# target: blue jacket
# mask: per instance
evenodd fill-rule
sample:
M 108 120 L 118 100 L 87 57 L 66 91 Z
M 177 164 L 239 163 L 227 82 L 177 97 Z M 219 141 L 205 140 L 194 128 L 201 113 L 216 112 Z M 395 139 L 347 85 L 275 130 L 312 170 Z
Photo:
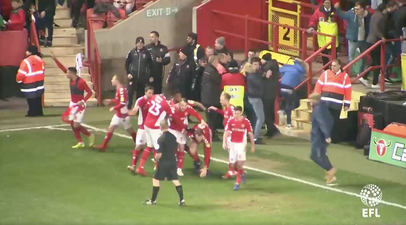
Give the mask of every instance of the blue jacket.
M 285 86 L 290 86 L 288 87 L 294 88 L 298 86 L 301 83 L 306 72 L 305 68 L 299 63 L 295 61 L 293 65 L 287 65 L 282 66 L 279 70 L 282 75 L 281 84 Z
M 346 38 L 347 40 L 352 41 L 358 41 L 358 18 L 355 14 L 354 9 L 352 9 L 344 13 L 341 9 L 337 9 L 337 13 L 340 18 L 347 21 Z M 371 14 L 368 12 L 367 16 L 364 18 L 365 28 L 365 35 L 364 39 L 365 41 L 369 33 L 369 26 L 371 18 Z
M 313 109 L 311 121 L 312 123 L 311 138 L 312 144 L 325 144 L 326 142 L 325 140 L 330 137 L 331 131 L 333 127 L 334 123 L 333 117 L 331 115 L 328 109 L 328 107 L 325 103 L 321 101 L 319 104 L 315 105 Z

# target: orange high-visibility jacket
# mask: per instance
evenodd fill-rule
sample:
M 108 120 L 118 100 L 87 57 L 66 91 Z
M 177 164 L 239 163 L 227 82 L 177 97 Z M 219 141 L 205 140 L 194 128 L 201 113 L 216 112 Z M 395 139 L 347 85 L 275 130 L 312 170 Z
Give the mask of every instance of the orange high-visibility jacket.
M 336 74 L 331 70 L 327 70 L 320 76 L 314 90 L 315 93 L 321 94 L 321 100 L 327 103 L 330 108 L 339 109 L 341 110 L 343 103 L 345 107 L 349 107 L 351 102 L 351 98 L 352 90 L 351 81 L 348 75 L 344 70 Z
M 16 78 L 17 83 L 21 83 L 21 92 L 25 98 L 34 98 L 39 97 L 43 94 L 44 90 L 44 72 L 45 64 L 43 60 L 38 56 L 34 55 L 30 55 L 21 62 Z

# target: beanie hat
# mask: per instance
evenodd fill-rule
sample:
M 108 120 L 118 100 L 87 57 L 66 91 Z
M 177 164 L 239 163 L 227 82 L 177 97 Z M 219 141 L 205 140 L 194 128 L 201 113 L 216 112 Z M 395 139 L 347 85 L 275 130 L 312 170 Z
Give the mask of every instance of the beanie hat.
M 39 55 L 38 49 L 35 45 L 32 45 L 28 46 L 28 47 L 27 51 L 31 53 L 33 55 Z
M 197 41 L 197 34 L 192 32 L 191 31 L 188 35 L 188 37 L 192 38 L 193 40 Z
M 270 61 L 272 59 L 272 55 L 269 53 L 267 53 L 263 55 L 262 58 L 262 59 L 266 61 Z
M 220 37 L 216 39 L 216 42 L 221 45 L 224 46 L 225 46 L 225 38 L 224 37 Z
M 141 42 L 141 43 L 145 44 L 145 41 L 143 37 L 137 37 L 136 40 L 136 44 Z
M 235 60 L 231 60 L 229 63 L 229 69 L 233 69 L 234 68 L 238 69 L 238 62 Z
M 187 48 L 183 48 L 179 51 L 181 52 L 185 55 L 187 56 L 188 54 Z

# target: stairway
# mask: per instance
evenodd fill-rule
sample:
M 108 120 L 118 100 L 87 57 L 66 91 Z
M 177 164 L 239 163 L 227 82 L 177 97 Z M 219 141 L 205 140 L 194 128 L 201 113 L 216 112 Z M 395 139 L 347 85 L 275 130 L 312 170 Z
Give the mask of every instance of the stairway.
M 59 106 L 68 106 L 70 102 L 70 94 L 69 79 L 67 79 L 65 74 L 58 68 L 51 56 L 51 50 L 60 62 L 67 67 L 75 66 L 76 62 L 76 54 L 80 53 L 84 54 L 85 49 L 83 45 L 79 44 L 76 29 L 71 26 L 70 11 L 66 6 L 60 6 L 58 5 L 56 9 L 56 14 L 54 20 L 59 27 L 54 27 L 53 43 L 53 47 L 41 47 L 41 53 L 43 54 L 43 58 L 45 62 L 45 85 L 44 104 L 46 107 Z M 93 89 L 89 72 L 87 67 L 83 67 L 81 72 L 81 76 L 88 84 L 91 89 Z M 97 105 L 97 101 L 93 96 L 87 101 L 87 106 L 93 106 Z
M 292 125 L 295 127 L 292 129 L 286 129 L 286 115 L 280 116 L 279 119 L 279 125 L 278 127 L 281 133 L 288 136 L 291 136 L 310 140 L 310 134 L 312 126 L 311 124 L 312 108 L 310 103 L 308 99 L 300 99 L 300 106 L 292 112 Z M 349 111 L 358 111 L 358 106 L 360 101 L 360 97 L 366 95 L 361 92 L 353 91 L 352 96 L 351 103 Z M 343 111 L 341 113 L 341 118 L 347 118 L 347 112 Z

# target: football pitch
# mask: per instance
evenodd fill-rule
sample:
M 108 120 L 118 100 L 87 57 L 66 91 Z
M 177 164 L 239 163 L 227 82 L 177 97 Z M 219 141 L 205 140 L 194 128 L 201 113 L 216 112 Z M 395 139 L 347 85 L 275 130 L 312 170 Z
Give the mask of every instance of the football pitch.
M 64 109 L 46 109 L 45 113 L 52 116 L 40 118 L 24 118 L 25 111 L 0 111 L 0 224 L 14 225 L 101 224 L 118 224 L 122 225 L 147 224 L 301 224 L 309 225 L 362 224 L 368 225 L 381 224 L 406 224 L 406 170 L 366 160 L 360 151 L 344 145 L 332 145 L 329 149 L 329 157 L 338 170 L 337 176 L 338 186 L 328 187 L 324 185 L 324 171 L 316 166 L 309 158 L 310 142 L 280 135 L 272 139 L 265 139 L 266 145 L 256 145 L 256 153 L 247 153 L 247 183 L 238 191 L 232 191 L 236 179 L 224 180 L 220 177 L 227 171 L 227 154 L 221 147 L 221 142 L 213 142 L 210 176 L 206 178 L 200 178 L 194 173 L 192 160 L 186 155 L 184 170 L 185 176 L 180 178 L 184 191 L 187 207 L 177 206 L 178 196 L 171 182 L 162 182 L 156 205 L 148 206 L 140 203 L 151 197 L 152 185 L 153 164 L 150 160 L 145 167 L 149 177 L 134 176 L 125 169 L 131 162 L 133 146 L 132 140 L 122 129 L 118 129 L 111 141 L 106 154 L 87 147 L 83 149 L 70 149 L 76 142 L 69 126 L 61 123 L 60 116 Z M 106 108 L 88 108 L 85 117 L 85 124 L 96 131 L 96 144 L 102 143 L 106 129 L 113 114 Z M 380 217 L 363 218 L 362 210 L 368 207 L 361 202 L 359 193 L 366 184 L 375 184 L 382 190 L 383 200 L 376 208 Z M 131 121 L 136 127 L 136 118 Z M 200 146 L 199 153 L 203 152 Z

